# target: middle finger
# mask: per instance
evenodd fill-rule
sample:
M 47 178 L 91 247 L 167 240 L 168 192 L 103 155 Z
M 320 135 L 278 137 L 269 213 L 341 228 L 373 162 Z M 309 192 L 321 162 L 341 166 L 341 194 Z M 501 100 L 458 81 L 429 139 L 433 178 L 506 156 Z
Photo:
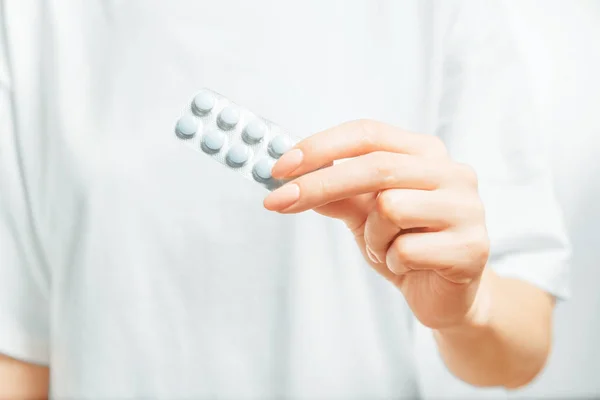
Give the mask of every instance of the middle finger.
M 267 209 L 284 213 L 297 213 L 352 196 L 393 188 L 432 190 L 439 188 L 441 183 L 445 181 L 443 174 L 449 170 L 431 159 L 395 153 L 375 152 L 351 159 L 339 164 L 312 172 L 297 178 L 271 193 L 265 200 L 264 204 Z M 288 195 L 294 193 L 293 198 Z M 282 201 L 285 196 L 287 201 Z

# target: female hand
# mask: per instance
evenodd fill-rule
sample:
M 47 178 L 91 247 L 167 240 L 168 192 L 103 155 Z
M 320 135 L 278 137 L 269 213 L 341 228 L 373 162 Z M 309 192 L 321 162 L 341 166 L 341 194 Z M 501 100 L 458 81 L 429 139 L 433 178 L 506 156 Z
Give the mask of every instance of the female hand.
M 267 209 L 283 213 L 297 213 L 312 209 L 323 215 L 344 221 L 353 233 L 364 256 L 374 269 L 400 289 L 417 318 L 425 325 L 435 329 L 457 326 L 482 316 L 486 298 L 481 278 L 488 258 L 489 246 L 483 206 L 478 194 L 477 178 L 472 168 L 451 160 L 442 141 L 433 136 L 407 132 L 376 121 L 359 120 L 346 123 L 306 138 L 279 159 L 272 171 L 274 178 L 295 178 L 265 198 L 264 204 Z

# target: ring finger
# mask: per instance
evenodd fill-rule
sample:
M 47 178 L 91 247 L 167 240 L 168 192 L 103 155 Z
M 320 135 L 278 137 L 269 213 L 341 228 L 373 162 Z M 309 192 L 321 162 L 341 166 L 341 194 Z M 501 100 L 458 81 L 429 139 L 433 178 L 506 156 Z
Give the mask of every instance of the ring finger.
M 418 228 L 424 228 L 430 231 L 437 231 L 445 229 L 455 224 L 466 216 L 463 210 L 465 202 L 460 200 L 457 195 L 450 191 L 438 190 L 431 191 L 404 189 L 390 189 L 381 192 L 377 199 L 377 206 L 368 216 L 365 225 L 364 236 L 368 254 L 374 256 L 374 262 L 383 262 L 390 245 L 397 235 L 403 231 Z

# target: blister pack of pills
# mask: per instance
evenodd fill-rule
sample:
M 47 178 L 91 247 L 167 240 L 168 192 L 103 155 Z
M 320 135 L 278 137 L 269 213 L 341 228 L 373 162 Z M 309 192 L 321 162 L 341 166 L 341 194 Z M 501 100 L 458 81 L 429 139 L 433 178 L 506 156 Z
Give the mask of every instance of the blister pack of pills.
M 271 175 L 271 169 L 278 158 L 291 148 L 298 140 L 276 124 L 235 103 L 224 96 L 212 90 L 204 88 L 197 92 L 192 98 L 176 122 L 174 130 L 177 138 L 194 149 L 214 159 L 223 165 L 260 184 L 269 190 L 273 190 L 281 186 L 285 181 L 274 179 Z

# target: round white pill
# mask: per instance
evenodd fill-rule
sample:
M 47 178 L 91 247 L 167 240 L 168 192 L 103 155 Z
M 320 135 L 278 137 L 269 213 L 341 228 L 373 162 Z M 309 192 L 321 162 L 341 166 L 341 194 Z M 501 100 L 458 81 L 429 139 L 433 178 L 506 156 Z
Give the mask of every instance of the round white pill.
M 192 104 L 192 108 L 195 113 L 201 115 L 205 114 L 211 111 L 214 106 L 215 102 L 215 98 L 213 94 L 208 91 L 204 90 L 196 94 L 193 100 Z
M 293 146 L 291 139 L 287 136 L 283 135 L 278 135 L 271 140 L 269 144 L 268 150 L 271 155 L 275 158 L 279 158 Z
M 260 142 L 263 138 L 266 132 L 267 128 L 263 122 L 259 120 L 254 120 L 247 124 L 242 134 L 244 141 L 250 144 L 254 144 Z
M 268 181 L 271 177 L 271 172 L 274 164 L 274 160 L 268 157 L 264 157 L 255 164 L 253 168 L 253 175 L 256 180 L 262 182 Z
M 231 129 L 236 126 L 239 121 L 240 117 L 240 113 L 238 108 L 234 106 L 226 106 L 220 113 L 217 120 L 219 127 L 226 130 Z
M 229 149 L 227 153 L 226 160 L 229 165 L 233 167 L 240 167 L 244 165 L 248 161 L 249 155 L 249 148 L 242 144 L 235 144 Z
M 205 152 L 213 154 L 219 152 L 223 146 L 225 142 L 225 134 L 218 130 L 214 129 L 204 135 L 202 139 L 202 148 Z
M 176 125 L 176 132 L 180 137 L 185 138 L 189 138 L 193 137 L 196 133 L 198 128 L 198 123 L 194 117 L 190 115 L 185 115 L 179 119 Z

